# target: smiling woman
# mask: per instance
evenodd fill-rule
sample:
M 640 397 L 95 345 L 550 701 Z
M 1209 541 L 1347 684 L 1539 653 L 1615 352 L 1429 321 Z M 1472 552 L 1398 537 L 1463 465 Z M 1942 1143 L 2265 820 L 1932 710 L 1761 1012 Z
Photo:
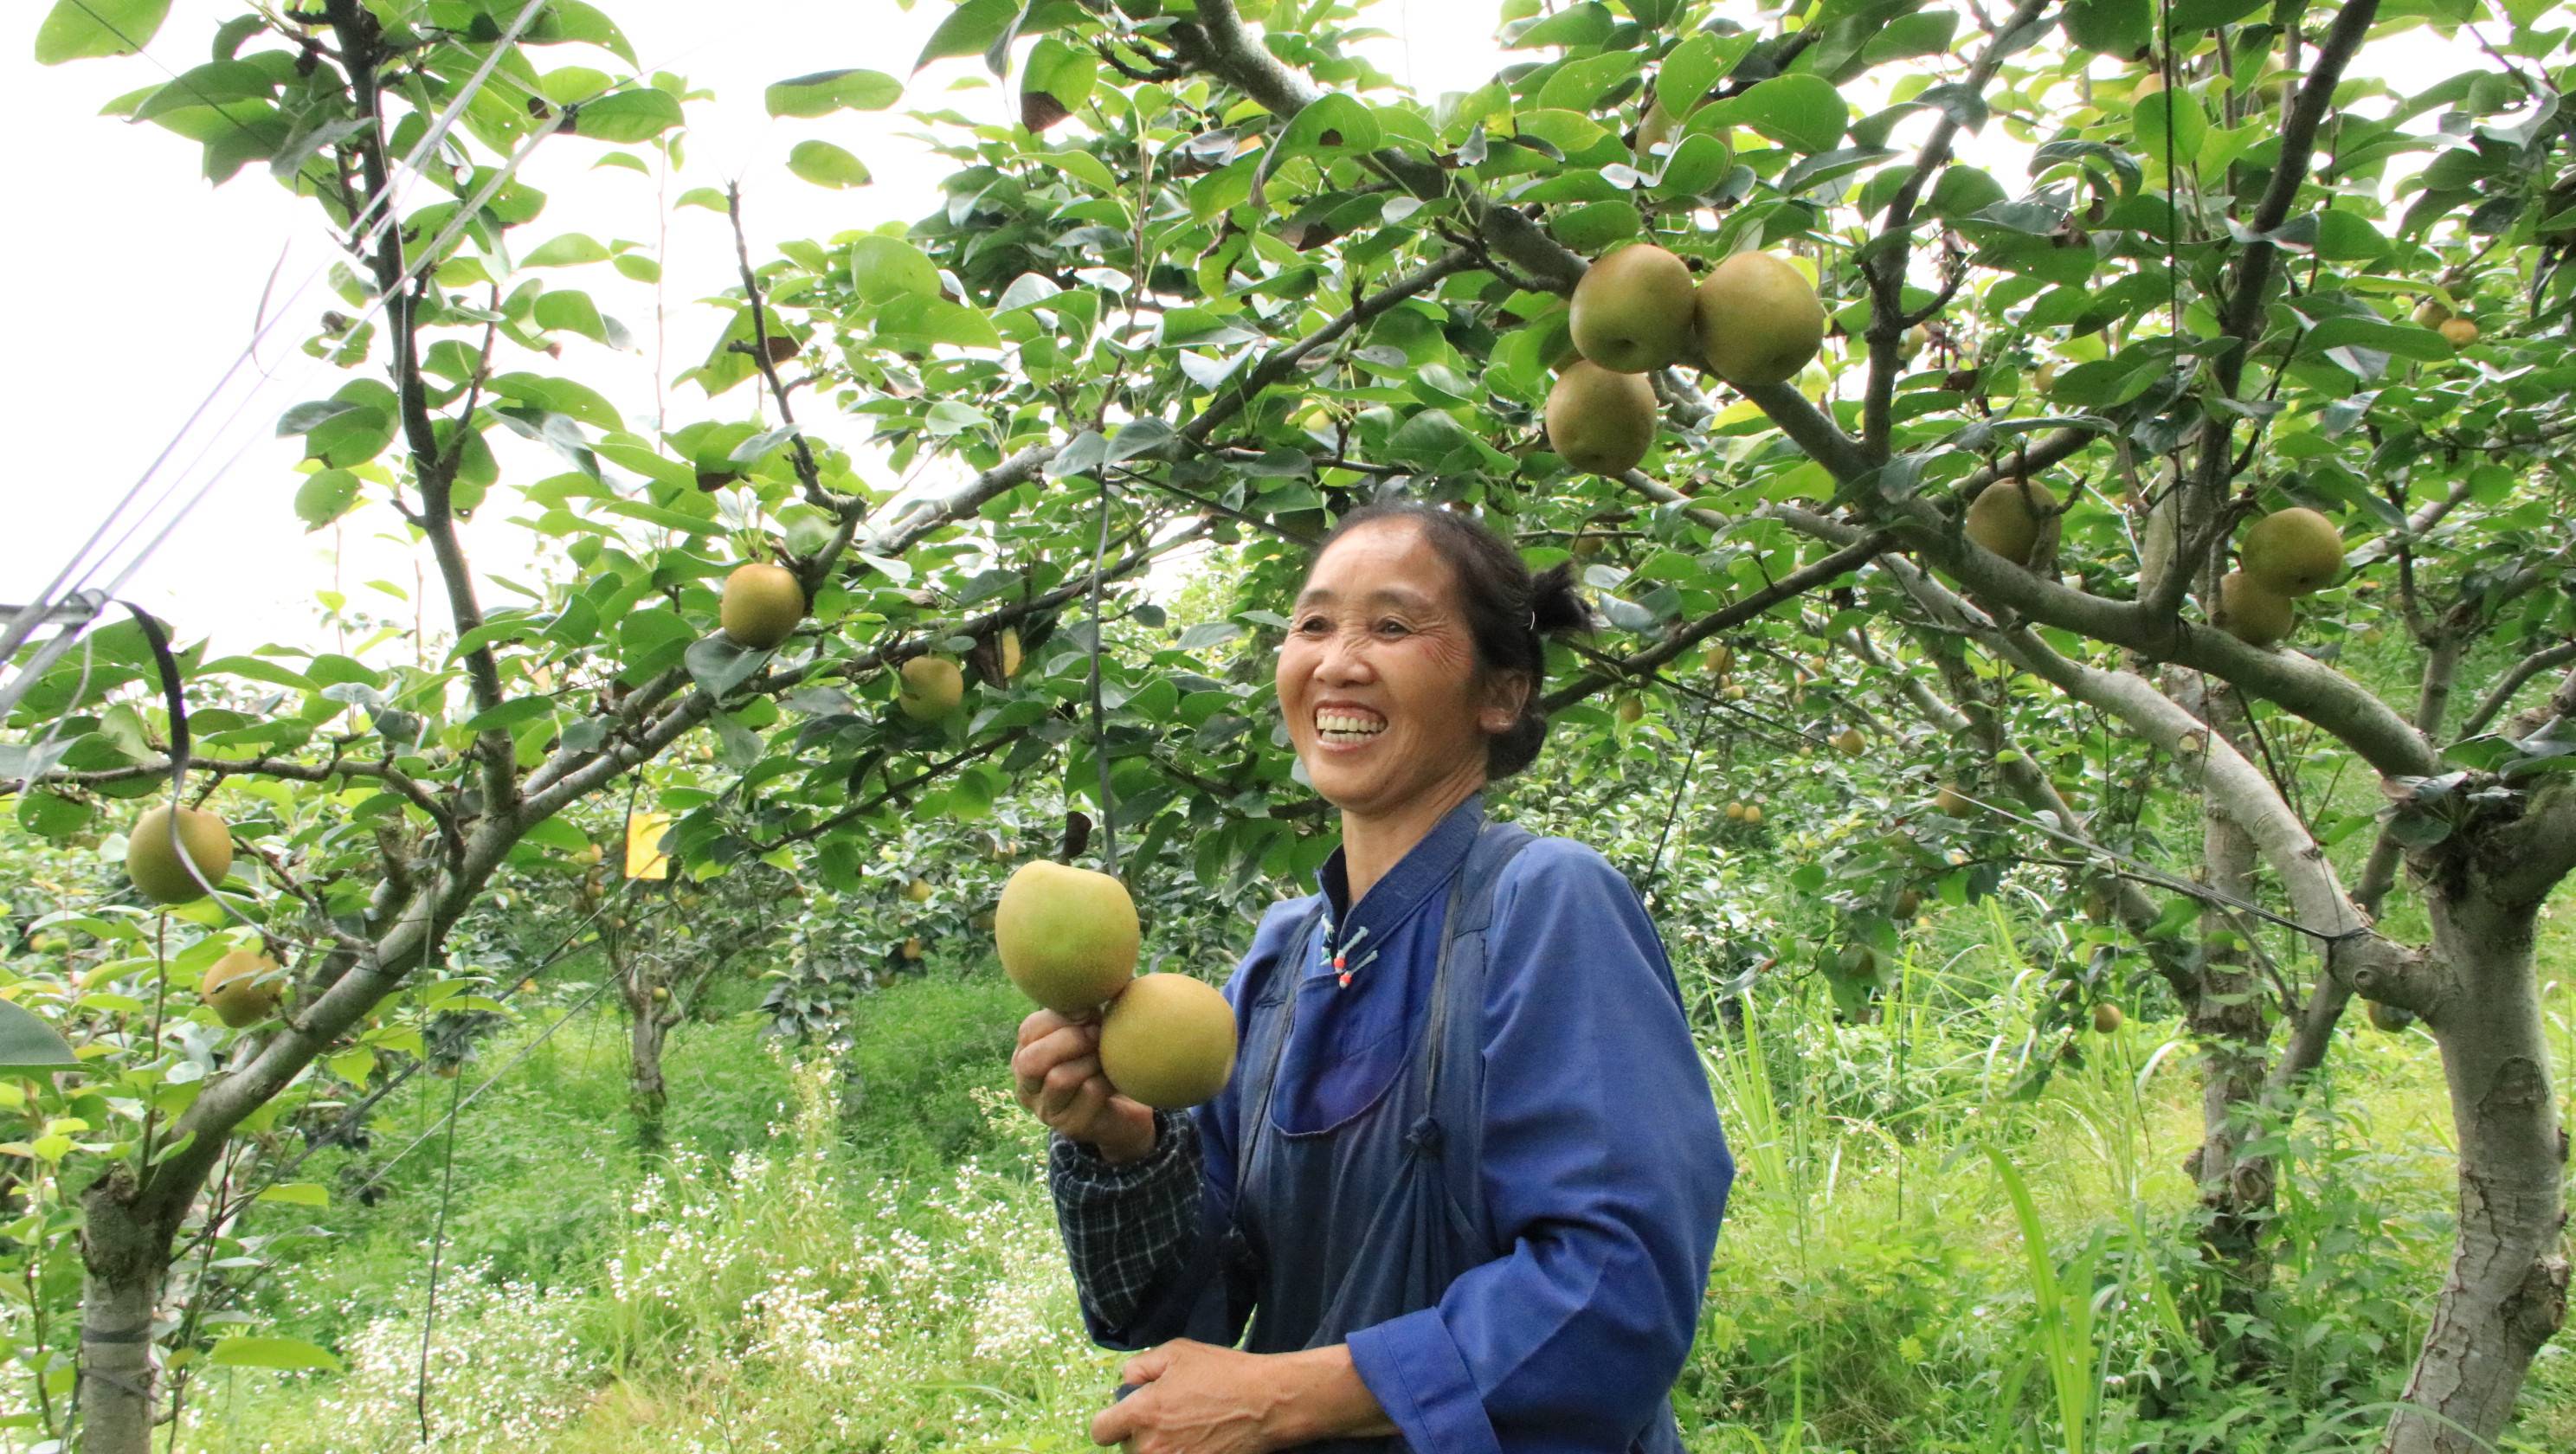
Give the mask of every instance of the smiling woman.
M 1024 1022 L 1012 1068 L 1020 1100 L 1055 1131 L 1049 1173 L 1091 1335 L 1110 1347 L 1145 1348 L 1091 1435 L 1142 1451 L 1678 1451 L 1667 1391 L 1688 1350 L 1733 1169 L 1661 943 L 1634 890 L 1591 848 L 1486 820 L 1481 790 L 1534 760 L 1546 729 L 1539 702 L 1546 637 L 1589 624 L 1563 567 L 1533 578 L 1509 543 L 1462 515 L 1406 504 L 1354 513 L 1325 541 L 1297 597 L 1275 676 L 1288 731 L 1317 791 L 1341 812 L 1343 842 L 1319 874 L 1321 893 L 1273 907 L 1226 989 L 1242 1051 L 1233 1083 L 1195 1113 L 1155 1112 L 1115 1094 L 1099 1071 L 1097 1027 L 1042 1010 Z

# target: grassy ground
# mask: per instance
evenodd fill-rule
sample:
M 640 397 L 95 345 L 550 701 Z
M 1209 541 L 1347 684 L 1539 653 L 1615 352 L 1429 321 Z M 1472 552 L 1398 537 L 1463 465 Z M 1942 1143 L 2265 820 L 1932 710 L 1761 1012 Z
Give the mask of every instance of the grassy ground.
M 1981 908 L 1955 911 L 1927 935 L 1883 1024 L 1843 1026 L 1795 995 L 1757 1004 L 1746 1033 L 1707 1052 L 1742 1169 L 1694 1353 L 1675 1394 L 1695 1451 L 2297 1450 L 2362 1446 L 2405 1369 L 2447 1255 L 2450 1169 L 2438 1066 L 2427 1038 L 2349 1030 L 2309 1114 L 2279 1130 L 2299 1156 L 2282 1194 L 2284 1263 L 2251 1312 L 2219 1309 L 2200 1288 L 2182 1158 L 2197 1140 L 2198 1094 L 2170 1024 L 2140 1017 L 2026 1096 L 2015 1063 L 2028 1012 L 2005 921 Z M 839 1056 L 761 1041 L 749 1014 L 681 1026 L 671 1042 L 671 1152 L 646 1159 L 632 1146 L 620 1026 L 568 1027 L 467 1112 L 456 1141 L 426 1416 L 434 1448 L 596 1454 L 727 1451 L 1077 1450 L 1119 1360 L 1084 1343 L 1041 1180 L 1035 1129 L 1000 1092 L 1002 1061 L 1022 1005 L 1000 977 L 945 969 L 873 997 Z M 287 1242 L 266 1309 L 280 1325 L 339 1351 L 346 1375 L 214 1371 L 196 1385 L 179 1447 L 207 1454 L 417 1449 L 425 1263 L 438 1201 L 441 1144 L 432 1139 L 385 1178 L 390 1199 L 366 1209 L 346 1197 Z M 2576 1355 L 2563 1335 L 2536 1365 L 2514 1449 L 2576 1448 Z M 430 1126 L 454 1088 L 425 1078 L 345 1172 L 354 1180 Z M 2576 965 L 2576 925 L 2551 923 L 2548 963 Z M 2264 1363 L 2253 1379 L 2199 1351 L 2211 1340 Z M 512 1050 L 506 1036 L 465 1073 L 468 1087 Z M 2576 1049 L 2576 1012 L 2561 979 L 2554 1010 Z

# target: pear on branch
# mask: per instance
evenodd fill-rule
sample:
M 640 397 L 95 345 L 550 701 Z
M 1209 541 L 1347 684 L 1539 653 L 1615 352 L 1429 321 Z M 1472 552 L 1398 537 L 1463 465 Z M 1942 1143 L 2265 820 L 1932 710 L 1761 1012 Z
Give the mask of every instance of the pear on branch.
M 1694 322 L 1695 287 L 1686 265 L 1674 254 L 1654 244 L 1635 244 L 1593 263 L 1572 292 L 1569 323 L 1573 343 L 1588 361 L 1614 372 L 1636 374 L 1663 368 L 1682 358 L 1691 340 Z
M 2289 636 L 2295 627 L 2295 611 L 2290 597 L 2275 591 L 2243 570 L 2228 572 L 2219 583 L 2217 610 L 2212 615 L 2213 624 L 2251 646 L 2268 649 Z
M 1965 524 L 1966 535 L 1981 547 L 2020 566 L 2030 568 L 2038 556 L 2043 534 L 2055 525 L 2057 501 L 2050 490 L 2035 481 L 2005 479 L 1989 484 L 1968 507 Z
M 1792 378 L 1818 355 L 1826 328 L 1826 314 L 1813 288 L 1796 268 L 1769 253 L 1746 252 L 1725 259 L 1699 286 L 1695 302 L 1696 324 L 1701 350 L 1712 370 L 1739 387 L 1782 383 Z
M 1576 469 L 1616 477 L 1637 466 L 1654 440 L 1658 416 L 1657 401 L 1644 375 L 1614 372 L 1586 359 L 1574 362 L 1561 375 L 1548 396 L 1544 427 L 1550 447 Z
M 2294 507 L 2267 516 L 2247 528 L 2237 546 L 2241 572 L 2277 596 L 2307 595 L 2328 585 L 2343 568 L 2344 550 L 2339 532 L 2329 519 L 2313 509 Z

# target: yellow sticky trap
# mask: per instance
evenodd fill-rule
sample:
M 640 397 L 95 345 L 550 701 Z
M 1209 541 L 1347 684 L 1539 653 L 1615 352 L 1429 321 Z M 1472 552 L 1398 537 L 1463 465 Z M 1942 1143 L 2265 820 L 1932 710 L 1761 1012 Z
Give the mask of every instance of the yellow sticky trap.
M 672 819 L 666 812 L 640 812 L 630 814 L 627 827 L 624 874 L 627 879 L 666 880 L 669 875 L 669 859 L 660 845 Z

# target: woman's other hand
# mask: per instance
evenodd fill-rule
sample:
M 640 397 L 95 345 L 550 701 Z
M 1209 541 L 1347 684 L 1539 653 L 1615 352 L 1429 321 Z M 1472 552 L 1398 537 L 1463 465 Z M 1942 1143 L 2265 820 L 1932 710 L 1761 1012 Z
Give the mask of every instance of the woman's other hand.
M 1134 1391 L 1097 1414 L 1089 1432 L 1096 1445 L 1122 1445 L 1128 1454 L 1263 1454 L 1284 1446 L 1273 1437 L 1282 1389 L 1275 1358 L 1182 1339 L 1158 1346 L 1128 1361 L 1123 1380 Z
M 1152 1109 L 1116 1093 L 1102 1072 L 1098 1051 L 1099 1028 L 1096 1021 L 1074 1021 L 1053 1010 L 1039 1009 L 1023 1019 L 1011 1064 L 1014 1093 L 1019 1102 L 1047 1126 L 1071 1140 L 1094 1146 L 1107 1161 L 1121 1163 L 1140 1159 L 1154 1149 L 1155 1131 Z

